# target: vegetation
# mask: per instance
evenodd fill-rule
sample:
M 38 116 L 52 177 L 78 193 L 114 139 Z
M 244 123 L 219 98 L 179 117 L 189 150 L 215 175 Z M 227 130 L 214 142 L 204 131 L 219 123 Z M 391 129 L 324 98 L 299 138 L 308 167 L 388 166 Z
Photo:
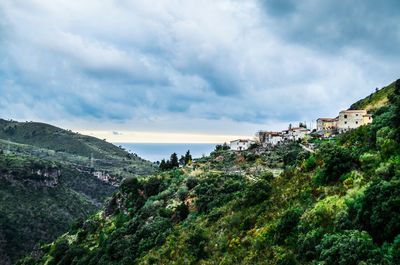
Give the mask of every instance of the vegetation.
M 311 264 L 358 264 L 400 264 L 400 203 L 400 152 L 398 134 L 399 127 L 392 127 L 399 120 L 400 93 L 394 92 L 389 98 L 388 104 L 375 111 L 373 123 L 348 132 L 333 140 L 318 142 L 317 152 L 310 154 L 294 143 L 280 146 L 273 150 L 259 152 L 257 148 L 243 152 L 232 152 L 220 146 L 208 157 L 201 158 L 186 166 L 160 172 L 150 177 L 132 178 L 126 179 L 104 209 L 51 243 L 42 245 L 41 255 L 32 255 L 21 260 L 18 264 Z M 399 89 L 400 82 L 393 87 Z
M 100 209 L 106 199 L 114 193 L 118 184 L 122 178 L 135 176 L 155 172 L 155 168 L 152 164 L 105 141 L 64 130 L 47 124 L 31 122 L 24 123 L 0 119 L 0 264 L 11 264 L 18 258 L 30 252 L 44 242 L 50 242 L 65 232 L 79 217 L 83 220 Z
M 190 150 L 188 150 L 185 155 L 184 157 L 183 154 L 179 160 L 178 161 L 178 157 L 176 153 L 171 154 L 170 159 L 166 161 L 164 158 L 160 163 L 159 168 L 159 169 L 163 171 L 172 169 L 177 168 L 181 165 L 182 166 L 191 165 L 192 163 L 192 157 L 190 153 Z
M 0 259 L 6 264 L 13 261 L 18 257 L 31 251 L 40 243 L 48 242 L 65 232 L 72 223 L 79 218 L 86 218 L 97 210 L 104 201 L 116 188 L 99 180 L 94 176 L 69 168 L 59 164 L 37 159 L 12 155 L 0 154 Z

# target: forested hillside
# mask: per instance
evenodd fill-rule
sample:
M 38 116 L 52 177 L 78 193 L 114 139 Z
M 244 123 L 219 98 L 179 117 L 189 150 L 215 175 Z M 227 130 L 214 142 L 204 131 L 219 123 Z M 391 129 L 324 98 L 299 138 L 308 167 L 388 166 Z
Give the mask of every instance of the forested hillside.
M 44 123 L 7 121 L 0 119 L 0 264 L 10 264 L 19 258 L 34 250 L 35 246 L 46 242 L 50 242 L 67 231 L 70 226 L 79 218 L 85 219 L 95 212 L 99 210 L 109 196 L 113 194 L 121 179 L 155 172 L 155 167 L 149 162 L 114 145 L 102 140 L 68 131 Z
M 304 152 L 296 143 L 279 147 L 266 153 L 258 152 L 256 147 L 252 150 L 236 153 L 219 146 L 210 156 L 194 162 L 191 166 L 158 173 L 149 178 L 127 178 L 102 211 L 76 226 L 52 243 L 43 245 L 40 252 L 21 260 L 19 264 L 194 264 L 277 264 L 281 265 L 302 264 L 348 265 L 369 264 L 400 264 L 400 80 L 393 84 L 393 92 L 388 97 L 388 103 L 375 111 L 373 123 L 341 135 L 332 140 L 311 140 L 318 146 L 315 153 Z
M 0 153 L 0 256 L 1 264 L 7 264 L 24 254 L 28 253 L 41 243 L 48 242 L 65 232 L 74 221 L 79 218 L 86 218 L 97 210 L 104 203 L 105 199 L 115 191 L 115 187 L 101 181 L 91 174 L 85 173 L 66 167 L 59 163 L 52 163 L 30 157 L 24 157 Z

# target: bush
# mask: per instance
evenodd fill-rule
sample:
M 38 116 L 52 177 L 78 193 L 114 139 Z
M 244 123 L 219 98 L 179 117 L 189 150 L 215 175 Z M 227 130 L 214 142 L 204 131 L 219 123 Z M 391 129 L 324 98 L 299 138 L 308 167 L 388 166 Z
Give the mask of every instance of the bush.
M 352 207 L 356 207 L 355 211 L 357 214 L 354 221 L 359 225 L 360 229 L 368 231 L 372 236 L 376 242 L 380 244 L 384 242 L 392 242 L 395 237 L 400 233 L 400 200 L 399 202 L 400 194 L 400 181 L 395 179 L 389 182 L 382 180 L 376 182 L 366 189 L 364 196 L 360 198 L 358 202 Z
M 190 232 L 187 239 L 186 240 L 187 247 L 189 252 L 190 253 L 198 260 L 205 258 L 206 258 L 207 255 L 205 251 L 205 247 L 208 240 L 208 239 L 205 234 L 205 231 L 200 228 L 196 228 L 194 231 Z
M 372 239 L 368 233 L 355 230 L 348 230 L 338 234 L 326 234 L 323 238 L 320 245 L 317 248 L 319 252 L 318 260 L 327 265 L 357 265 L 361 262 L 365 262 L 368 264 L 385 264 L 383 255 L 379 248 L 373 243 Z
M 321 171 L 317 174 L 315 179 L 316 183 L 322 185 L 339 180 L 341 176 L 351 170 L 354 165 L 354 160 L 352 156 L 350 151 L 346 148 L 331 143 L 323 144 L 317 154 L 317 157 L 322 163 Z
M 257 181 L 253 182 L 249 185 L 247 186 L 244 194 L 243 203 L 244 206 L 251 206 L 256 205 L 264 201 L 269 198 L 270 192 L 271 190 L 270 181 L 273 177 L 272 173 L 268 173 L 266 174 L 261 176 L 261 179 Z
M 275 236 L 274 234 L 275 240 L 276 244 L 283 244 L 286 238 L 293 234 L 295 231 L 299 222 L 301 214 L 301 210 L 299 209 L 289 209 L 289 210 L 284 213 L 284 214 L 279 220 L 274 230 Z
M 156 195 L 161 191 L 162 187 L 162 181 L 156 177 L 150 177 L 147 182 L 143 185 L 143 189 L 146 196 L 148 197 Z
M 307 172 L 309 172 L 315 169 L 317 165 L 315 156 L 313 155 L 312 155 L 306 159 L 304 163 L 304 170 Z

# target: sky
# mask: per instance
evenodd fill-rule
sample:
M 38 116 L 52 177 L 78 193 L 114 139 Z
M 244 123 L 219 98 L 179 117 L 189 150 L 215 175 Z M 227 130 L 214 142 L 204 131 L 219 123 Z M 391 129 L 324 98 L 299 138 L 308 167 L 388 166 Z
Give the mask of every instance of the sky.
M 348 108 L 352 103 L 399 78 L 400 54 L 400 0 L 336 0 L 328 1 L 306 0 L 302 1 L 290 0 L 180 0 L 101 0 L 0 0 L 0 117 L 5 119 L 42 121 L 116 142 L 221 142 L 235 138 L 251 137 L 256 131 L 284 129 L 290 123 L 305 122 L 310 125 L 319 117 L 335 117 L 340 110 Z

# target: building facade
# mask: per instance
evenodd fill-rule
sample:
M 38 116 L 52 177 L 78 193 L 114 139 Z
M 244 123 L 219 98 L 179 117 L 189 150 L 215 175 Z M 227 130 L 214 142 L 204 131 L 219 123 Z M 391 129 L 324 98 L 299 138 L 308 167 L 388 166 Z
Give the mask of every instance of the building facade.
M 372 116 L 368 114 L 366 110 L 344 110 L 339 113 L 338 121 L 337 126 L 339 133 L 342 133 L 359 127 L 360 126 L 368 124 L 372 122 Z
M 338 119 L 336 118 L 318 118 L 317 121 L 317 131 L 331 131 L 337 129 L 337 125 Z
M 238 140 L 230 141 L 230 149 L 234 151 L 240 151 L 247 150 L 254 142 L 254 141 L 247 139 L 236 139 Z

